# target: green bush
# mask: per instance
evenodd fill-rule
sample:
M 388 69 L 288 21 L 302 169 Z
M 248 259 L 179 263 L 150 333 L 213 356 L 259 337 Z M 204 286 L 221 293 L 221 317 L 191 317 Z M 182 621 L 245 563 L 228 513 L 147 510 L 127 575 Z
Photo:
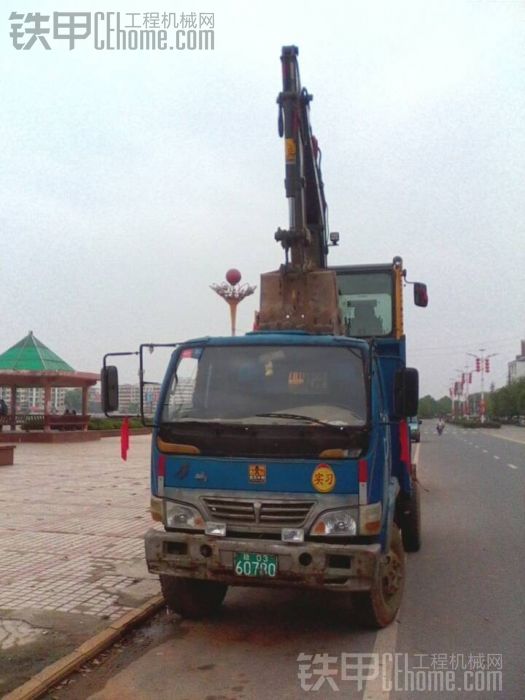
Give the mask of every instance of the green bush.
M 88 430 L 120 430 L 122 425 L 122 419 L 116 418 L 91 418 L 88 425 Z M 140 428 L 144 427 L 140 419 L 134 418 L 129 419 L 129 425 L 130 429 Z
M 501 424 L 498 422 L 492 420 L 488 420 L 483 423 L 481 421 L 477 420 L 470 421 L 466 420 L 457 420 L 453 422 L 460 427 L 468 429 L 473 428 L 500 428 Z

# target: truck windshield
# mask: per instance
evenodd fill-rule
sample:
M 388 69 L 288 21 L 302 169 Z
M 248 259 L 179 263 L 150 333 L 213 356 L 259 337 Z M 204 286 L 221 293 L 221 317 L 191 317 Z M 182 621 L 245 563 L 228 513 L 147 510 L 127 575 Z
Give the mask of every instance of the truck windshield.
M 360 350 L 348 347 L 280 346 L 227 346 L 195 347 L 184 349 L 181 354 L 167 392 L 162 409 L 162 423 L 185 421 L 226 422 L 263 425 L 297 425 L 301 423 L 319 425 L 325 423 L 335 426 L 363 426 L 366 422 L 366 393 L 363 356 Z

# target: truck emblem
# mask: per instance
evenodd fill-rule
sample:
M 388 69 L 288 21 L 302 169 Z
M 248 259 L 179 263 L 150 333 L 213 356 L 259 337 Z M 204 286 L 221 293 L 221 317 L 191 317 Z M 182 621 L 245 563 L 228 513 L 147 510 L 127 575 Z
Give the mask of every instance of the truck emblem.
M 266 483 L 266 465 L 262 464 L 250 464 L 248 468 L 249 481 L 255 483 Z
M 187 464 L 182 464 L 176 473 L 176 477 L 181 480 L 186 478 L 188 476 L 189 472 L 189 465 Z
M 334 489 L 336 482 L 336 477 L 334 472 L 330 465 L 326 464 L 320 464 L 315 469 L 312 475 L 312 484 L 315 490 L 321 493 L 326 493 L 330 492 Z

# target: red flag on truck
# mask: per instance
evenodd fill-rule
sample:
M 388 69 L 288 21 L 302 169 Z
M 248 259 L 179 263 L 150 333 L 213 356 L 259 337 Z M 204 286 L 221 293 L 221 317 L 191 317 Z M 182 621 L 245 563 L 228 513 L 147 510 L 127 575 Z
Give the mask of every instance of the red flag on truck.
M 129 447 L 129 422 L 127 417 L 123 419 L 121 429 L 121 457 L 125 462 L 127 459 L 127 454 Z

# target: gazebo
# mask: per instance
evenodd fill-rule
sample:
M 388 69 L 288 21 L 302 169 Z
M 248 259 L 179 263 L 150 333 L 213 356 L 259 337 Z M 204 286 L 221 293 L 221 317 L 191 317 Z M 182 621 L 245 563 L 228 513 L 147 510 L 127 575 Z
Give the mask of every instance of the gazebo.
M 17 425 L 39 428 L 47 435 L 54 430 L 66 430 L 87 431 L 89 418 L 88 411 L 88 388 L 96 384 L 99 379 L 99 374 L 76 371 L 34 336 L 32 330 L 24 338 L 0 355 L 0 387 L 10 387 L 9 412 L 7 416 L 0 416 L 1 425 L 9 425 L 12 431 L 16 430 Z M 81 415 L 57 415 L 52 412 L 51 401 L 52 388 L 82 388 L 82 406 Z M 44 392 L 44 413 L 17 412 L 17 390 L 25 388 L 42 388 Z

